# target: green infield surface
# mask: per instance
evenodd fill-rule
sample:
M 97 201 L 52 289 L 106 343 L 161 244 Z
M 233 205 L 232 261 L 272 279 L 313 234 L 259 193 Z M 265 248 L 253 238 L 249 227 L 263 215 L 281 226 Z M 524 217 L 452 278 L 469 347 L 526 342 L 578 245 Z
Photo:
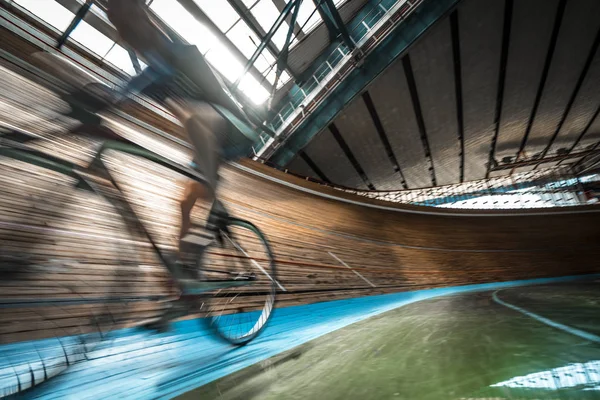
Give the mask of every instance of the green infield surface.
M 447 399 L 600 399 L 600 337 L 600 283 L 588 282 L 514 288 L 495 291 L 448 296 L 414 303 L 346 327 L 180 396 L 179 399 L 422 399 L 440 400 Z

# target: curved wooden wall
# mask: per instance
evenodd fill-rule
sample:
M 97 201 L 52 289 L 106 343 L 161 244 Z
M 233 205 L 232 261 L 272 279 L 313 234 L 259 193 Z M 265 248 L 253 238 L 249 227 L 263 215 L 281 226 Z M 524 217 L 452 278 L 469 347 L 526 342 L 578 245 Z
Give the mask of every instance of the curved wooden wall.
M 401 291 L 488 282 L 599 272 L 597 242 L 600 231 L 600 208 L 590 207 L 550 209 L 510 212 L 475 212 L 401 206 L 353 196 L 301 180 L 250 161 L 244 161 L 238 166 L 224 167 L 220 195 L 234 214 L 253 221 L 265 232 L 272 243 L 278 260 L 279 279 L 287 290 L 279 295 L 281 306 Z M 115 320 L 112 328 L 139 324 L 160 313 L 161 303 L 150 301 L 147 296 L 167 296 L 171 294 L 166 275 L 148 251 L 136 260 L 129 238 L 108 204 L 88 193 L 74 189 L 69 179 L 10 160 L 0 159 L 0 254 L 29 254 L 33 265 L 23 268 L 6 268 L 0 272 L 0 343 L 46 337 L 71 335 L 92 330 L 97 317 L 108 309 Z M 183 189 L 176 176 L 145 161 L 120 155 L 109 155 L 108 160 L 135 207 L 163 246 L 174 246 L 177 232 L 177 199 Z M 95 143 L 70 138 L 55 137 L 38 145 L 43 149 L 84 164 Z M 124 121 L 119 122 L 143 134 L 137 138 L 180 160 L 189 158 L 189 151 L 163 138 L 145 139 L 153 134 Z M 12 116 L 15 124 L 30 111 L 27 103 L 12 102 L 16 92 L 4 91 L 0 99 L 11 104 L 4 117 Z M 155 126 L 176 133 L 178 128 L 148 112 L 132 107 L 129 112 Z M 20 84 L 4 70 L 0 80 L 13 80 L 13 88 L 23 87 L 26 81 Z M 125 296 L 131 301 L 110 303 Z M 120 126 L 128 136 L 137 134 Z M 24 47 L 13 46 L 13 52 Z
M 260 177 L 235 167 L 226 167 L 223 174 L 222 197 L 235 215 L 254 221 L 268 236 L 276 252 L 280 282 L 288 291 L 279 295 L 281 306 L 392 292 L 454 285 L 589 273 L 599 271 L 597 245 L 600 217 L 596 209 L 587 207 L 575 210 L 540 210 L 508 215 L 469 216 L 463 213 L 444 212 L 437 215 L 417 214 L 373 208 L 320 197 Z M 3 188 L 0 198 L 0 249 L 35 255 L 35 266 L 22 270 L 3 271 L 0 299 L 4 305 L 24 300 L 42 302 L 54 299 L 115 299 L 125 296 L 138 297 L 169 294 L 165 273 L 149 256 L 140 267 L 133 257 L 120 221 L 115 218 L 109 205 L 88 193 L 76 190 L 68 180 L 39 171 L 39 175 L 28 176 L 13 163 L 2 160 L 0 180 Z M 115 156 L 115 168 L 129 195 L 154 234 L 165 245 L 174 245 L 177 228 L 177 199 L 182 187 L 168 173 L 148 172 L 148 163 L 130 158 L 119 166 Z M 95 305 L 55 305 L 1 308 L 0 341 L 5 342 L 52 335 L 76 334 L 88 328 L 94 307 L 100 310 L 106 305 L 101 301 Z M 147 300 L 116 305 L 110 309 L 119 316 L 118 326 L 136 324 L 157 314 L 156 304 Z M 247 161 L 251 169 L 298 184 L 303 182 Z M 325 189 L 307 184 L 311 190 L 321 191 Z

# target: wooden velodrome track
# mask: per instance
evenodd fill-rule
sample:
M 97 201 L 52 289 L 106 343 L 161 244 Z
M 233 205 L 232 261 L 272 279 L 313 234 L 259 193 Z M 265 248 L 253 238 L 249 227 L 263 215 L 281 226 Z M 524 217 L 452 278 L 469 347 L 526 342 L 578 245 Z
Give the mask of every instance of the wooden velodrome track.
M 353 196 L 313 184 L 250 161 L 224 167 L 220 195 L 233 214 L 255 222 L 269 237 L 276 255 L 279 280 L 287 291 L 279 293 L 279 307 L 375 294 L 478 283 L 592 273 L 598 272 L 600 219 L 600 208 L 586 207 L 507 212 L 458 211 L 401 206 Z M 0 159 L 0 251 L 4 254 L 28 254 L 33 265 L 0 271 L 0 344 L 46 337 L 71 335 L 95 329 L 92 315 L 108 307 L 117 320 L 115 327 L 136 325 L 158 314 L 162 306 L 147 296 L 169 296 L 166 273 L 149 255 L 134 259 L 130 240 L 110 205 L 88 193 L 77 190 L 67 178 L 11 160 Z M 111 167 L 154 236 L 165 246 L 175 246 L 178 212 L 176 201 L 183 189 L 176 176 L 145 161 L 114 154 L 108 157 Z M 44 134 L 60 126 L 48 122 L 64 104 L 35 76 L 3 58 L 0 67 L 0 121 Z M 113 115 L 110 124 L 125 135 L 183 163 L 190 158 L 189 148 Z M 51 135 L 49 140 L 37 145 L 42 149 L 81 163 L 89 159 L 94 142 Z M 175 137 L 182 137 L 179 126 L 138 105 L 125 107 L 128 114 Z M 2 46 L 7 53 L 33 63 L 29 56 L 40 48 L 3 29 Z M 106 304 L 126 296 L 132 301 Z

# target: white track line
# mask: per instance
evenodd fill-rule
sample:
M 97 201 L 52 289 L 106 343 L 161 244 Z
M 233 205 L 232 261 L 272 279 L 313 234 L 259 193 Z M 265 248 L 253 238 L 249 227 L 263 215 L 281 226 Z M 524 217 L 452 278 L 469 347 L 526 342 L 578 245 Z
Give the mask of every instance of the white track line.
M 275 279 L 253 258 L 237 243 L 233 240 L 225 233 L 223 233 L 226 238 L 241 252 L 248 258 L 249 258 L 254 265 L 273 282 L 283 291 L 286 292 L 287 290 Z
M 513 310 L 519 312 L 536 320 L 542 323 L 552 327 L 593 342 L 600 343 L 600 337 L 596 335 L 565 325 L 559 323 L 526 310 L 514 305 L 505 302 L 499 299 L 497 295 L 498 291 L 495 291 L 492 296 L 493 300 L 497 303 Z
M 377 287 L 376 286 L 359 273 L 352 268 L 348 265 L 342 260 L 334 254 L 332 252 L 328 252 L 330 255 L 344 266 L 351 270 L 353 272 L 358 276 L 361 278 L 371 286 L 373 287 Z

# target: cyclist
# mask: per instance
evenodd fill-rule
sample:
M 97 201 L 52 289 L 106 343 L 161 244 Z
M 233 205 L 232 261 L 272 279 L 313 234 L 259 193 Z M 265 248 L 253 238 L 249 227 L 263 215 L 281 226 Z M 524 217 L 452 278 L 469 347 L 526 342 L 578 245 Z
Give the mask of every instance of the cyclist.
M 208 204 L 214 200 L 214 194 L 218 178 L 218 168 L 222 160 L 235 158 L 247 154 L 255 136 L 255 129 L 237 105 L 224 91 L 222 82 L 212 70 L 196 47 L 176 42 L 161 30 L 147 9 L 143 0 L 104 0 L 108 17 L 116 28 L 122 40 L 140 56 L 148 66 L 144 71 L 129 82 L 126 91 L 141 91 L 153 87 L 159 88 L 150 92 L 179 120 L 195 150 L 193 166 L 206 177 L 206 185 L 193 181 L 186 182 L 183 197 L 180 201 L 181 215 L 181 226 L 179 234 L 179 254 L 186 243 L 192 243 L 200 247 L 198 252 L 211 241 L 210 236 L 189 233 L 191 224 L 190 217 L 191 211 L 198 199 Z M 191 96 L 174 94 L 173 83 L 178 79 L 182 79 L 193 87 Z M 186 278 L 185 269 L 179 264 L 179 278 Z

